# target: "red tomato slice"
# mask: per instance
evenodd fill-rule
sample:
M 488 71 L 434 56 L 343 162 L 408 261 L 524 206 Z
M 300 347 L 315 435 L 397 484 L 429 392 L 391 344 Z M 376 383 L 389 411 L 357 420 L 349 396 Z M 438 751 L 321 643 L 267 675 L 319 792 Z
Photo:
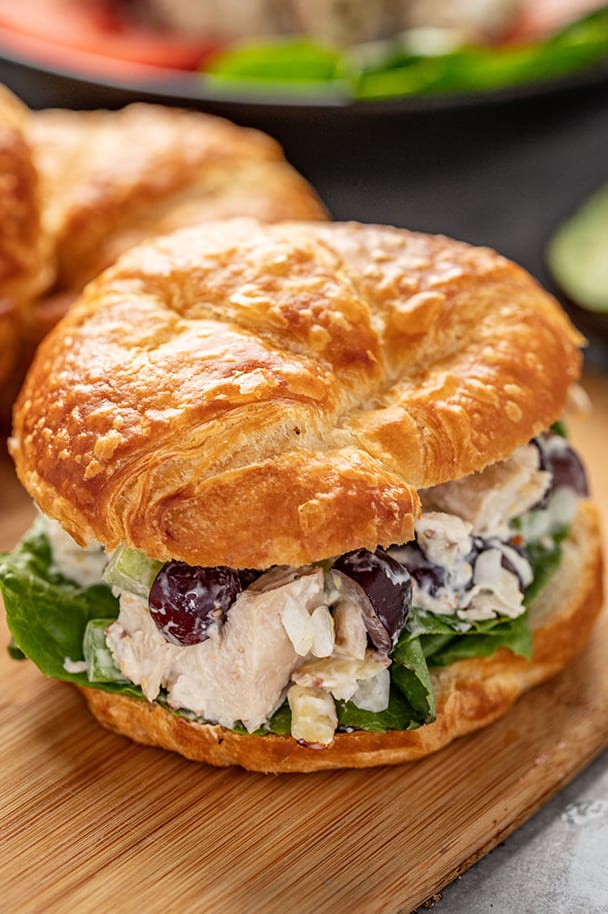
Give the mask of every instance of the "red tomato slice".
M 147 67 L 175 70 L 193 70 L 198 68 L 203 60 L 218 50 L 217 45 L 198 40 L 193 41 L 136 27 L 113 15 L 111 8 L 98 2 L 80 3 L 69 0 L 20 0 L 19 4 L 11 0 L 0 0 L 0 43 L 14 52 L 26 54 L 46 63 L 115 76 L 143 76 Z

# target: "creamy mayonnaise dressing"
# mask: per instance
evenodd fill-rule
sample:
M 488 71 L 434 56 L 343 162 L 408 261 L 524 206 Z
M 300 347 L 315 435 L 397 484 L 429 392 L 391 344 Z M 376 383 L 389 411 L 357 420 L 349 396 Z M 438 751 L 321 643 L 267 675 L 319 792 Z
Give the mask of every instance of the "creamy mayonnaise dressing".
M 291 681 L 308 688 L 323 688 L 336 698 L 355 696 L 360 681 L 373 676 L 390 662 L 385 657 L 381 663 L 370 655 L 362 658 L 332 657 L 335 643 L 333 618 L 324 602 L 324 577 L 321 569 L 309 567 L 296 573 L 275 568 L 236 598 L 222 627 L 212 626 L 208 640 L 189 646 L 181 646 L 167 642 L 151 617 L 145 599 L 125 592 L 120 595 L 120 617 L 108 628 L 107 639 L 114 661 L 124 676 L 141 687 L 147 700 L 154 700 L 164 688 L 169 706 L 189 710 L 208 721 L 232 728 L 238 720 L 251 732 L 263 725 L 283 702 Z
M 440 512 L 428 512 L 417 521 L 415 527 L 420 554 L 413 552 L 407 545 L 389 550 L 390 554 L 399 561 L 407 563 L 412 573 L 412 602 L 414 606 L 432 612 L 445 615 L 455 614 L 463 620 L 478 621 L 504 616 L 513 618 L 524 612 L 523 589 L 532 581 L 532 570 L 527 558 L 498 538 L 485 539 L 483 551 L 477 554 L 472 525 L 452 515 Z M 420 584 L 416 577 L 416 565 L 428 560 L 443 571 L 443 584 L 432 586 L 424 576 Z M 503 557 L 512 570 L 504 566 Z
M 161 688 L 166 688 L 168 704 L 176 708 L 186 708 L 207 720 L 231 728 L 239 720 L 250 732 L 260 727 L 284 701 L 286 688 L 299 657 L 280 617 L 290 601 L 299 603 L 306 612 L 311 612 L 323 603 L 323 573 L 319 568 L 311 571 L 265 592 L 255 592 L 250 588 L 239 595 L 231 607 L 225 623 L 221 628 L 214 626 L 208 639 L 195 645 L 185 646 L 173 645 L 166 641 L 151 618 L 145 600 L 123 592 L 120 599 L 121 608 L 118 620 L 109 627 L 107 638 L 115 662 L 123 674 L 140 686 L 149 700 L 156 698 Z
M 88 587 L 101 582 L 103 571 L 109 559 L 108 555 L 100 544 L 92 543 L 84 548 L 80 547 L 58 522 L 44 515 L 45 531 L 51 547 L 54 565 L 61 574 L 83 587 Z
M 146 598 L 119 590 L 120 610 L 118 618 L 107 630 L 106 640 L 116 666 L 127 679 L 140 686 L 147 700 L 154 701 L 164 689 L 168 705 L 230 728 L 240 721 L 250 733 L 265 724 L 287 697 L 292 715 L 292 737 L 321 746 L 332 741 L 337 724 L 335 700 L 351 701 L 364 710 L 381 711 L 388 707 L 390 684 L 389 657 L 371 648 L 361 606 L 317 566 L 298 568 L 275 567 L 262 575 L 233 602 L 223 625 L 210 625 L 208 639 L 192 646 L 168 642 L 150 615 Z M 508 543 L 514 532 L 512 520 L 519 517 L 525 540 L 546 537 L 572 520 L 577 498 L 570 490 L 560 489 L 551 495 L 546 509 L 531 511 L 551 485 L 551 473 L 540 469 L 538 448 L 532 445 L 519 448 L 509 459 L 472 476 L 422 491 L 423 514 L 416 523 L 416 542 L 388 550 L 412 572 L 413 605 L 432 612 L 456 615 L 467 622 L 523 613 L 523 591 L 533 579 L 528 558 Z M 46 528 L 56 568 L 83 587 L 100 582 L 108 556 L 96 543 L 82 550 L 57 523 L 46 518 Z M 416 563 L 421 571 L 428 562 L 441 572 L 431 586 L 422 573 L 416 582 Z

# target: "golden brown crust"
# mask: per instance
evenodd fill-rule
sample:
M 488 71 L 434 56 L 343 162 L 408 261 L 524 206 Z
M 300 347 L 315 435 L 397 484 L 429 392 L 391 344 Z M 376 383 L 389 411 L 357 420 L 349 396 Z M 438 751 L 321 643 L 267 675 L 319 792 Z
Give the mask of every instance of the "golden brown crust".
M 0 413 L 3 408 L 11 383 L 11 378 L 20 363 L 25 304 L 49 282 L 50 273 L 47 252 L 47 242 L 41 226 L 38 178 L 26 136 L 28 110 L 7 90 L 0 85 L 0 391 Z
M 0 200 L 0 297 L 19 301 L 34 295 L 48 282 L 48 268 L 44 255 L 46 241 L 41 228 L 41 209 L 38 176 L 27 137 L 28 109 L 4 87 L 0 86 Z
M 118 111 L 29 110 L 0 86 L 0 214 L 0 385 L 0 422 L 5 419 L 37 344 L 61 317 L 87 281 L 112 262 L 132 244 L 178 227 L 215 219 L 246 215 L 265 221 L 326 219 L 326 212 L 309 184 L 287 163 L 277 142 L 260 132 L 238 127 L 220 117 L 137 103 Z
M 374 547 L 410 539 L 419 504 L 416 489 L 463 476 L 505 457 L 560 416 L 569 384 L 579 375 L 581 339 L 554 301 L 522 270 L 495 253 L 442 238 L 376 226 L 291 223 L 266 227 L 246 219 L 187 229 L 132 250 L 87 289 L 82 299 L 41 347 L 17 406 L 13 450 L 20 478 L 45 513 L 57 518 L 78 541 L 97 540 L 112 549 L 122 541 L 158 559 L 177 558 L 196 564 L 258 567 L 323 559 L 358 546 Z
M 326 219 L 326 213 L 309 184 L 288 165 L 278 144 L 263 133 L 237 126 L 223 119 L 195 112 L 147 104 L 132 104 L 119 111 L 74 111 L 54 109 L 32 113 L 28 133 L 36 155 L 45 197 L 44 215 L 49 232 L 55 240 L 59 289 L 79 289 L 132 245 L 148 237 L 199 222 L 236 216 L 253 216 L 263 221 L 290 219 Z
M 166 711 L 159 705 L 91 689 L 82 689 L 91 711 L 103 725 L 138 742 L 175 751 L 190 759 L 220 766 L 236 764 L 250 770 L 266 772 L 307 772 L 329 768 L 360 767 L 401 763 L 418 759 L 439 749 L 458 737 L 487 725 L 505 713 L 522 693 L 553 675 L 565 666 L 584 648 L 602 604 L 602 565 L 598 514 L 591 502 L 582 503 L 569 539 L 565 543 L 562 564 L 530 610 L 534 633 L 534 657 L 529 661 L 503 648 L 490 657 L 463 661 L 432 673 L 437 701 L 437 720 L 414 731 L 392 731 L 385 733 L 360 732 L 337 734 L 331 746 L 325 749 L 314 749 L 300 745 L 292 738 L 276 736 L 244 736 L 218 726 L 196 724 Z
M 14 370 L 19 351 L 20 329 L 20 324 L 18 312 L 13 302 L 6 299 L 0 299 L 0 388 L 4 394 L 4 388 Z M 0 411 L 2 407 L 2 400 L 0 400 Z

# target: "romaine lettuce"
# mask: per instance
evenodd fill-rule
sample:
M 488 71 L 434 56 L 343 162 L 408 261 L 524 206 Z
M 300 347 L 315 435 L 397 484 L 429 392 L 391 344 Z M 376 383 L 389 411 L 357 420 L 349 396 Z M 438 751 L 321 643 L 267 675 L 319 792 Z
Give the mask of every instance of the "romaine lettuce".
M 117 618 L 119 606 L 109 587 L 102 584 L 84 588 L 62 575 L 53 565 L 50 545 L 44 531 L 42 518 L 38 518 L 13 552 L 0 554 L 0 585 L 5 605 L 7 621 L 16 647 L 39 667 L 46 676 L 87 685 L 86 673 L 69 673 L 65 667 L 66 658 L 72 661 L 84 660 L 83 641 L 86 624 L 93 618 Z
M 53 565 L 51 549 L 39 518 L 13 552 L 0 555 L 0 587 L 13 640 L 9 648 L 13 657 L 29 657 L 46 676 L 143 699 L 140 688 L 121 681 L 112 672 L 107 681 L 89 681 L 85 672 L 70 672 L 65 665 L 65 660 L 79 661 L 84 659 L 83 642 L 88 623 L 93 620 L 112 620 L 118 616 L 119 603 L 105 583 L 84 588 L 66 578 Z M 513 620 L 504 619 L 467 623 L 455 616 L 441 616 L 413 608 L 392 655 L 391 676 L 392 682 L 389 706 L 384 712 L 372 712 L 358 708 L 351 702 L 337 701 L 339 727 L 383 732 L 388 729 L 411 729 L 433 720 L 435 715 L 434 698 L 429 668 L 442 666 L 461 659 L 492 654 L 500 646 L 530 658 L 533 648 L 527 612 Z M 536 578 L 526 594 L 527 604 L 560 562 L 562 533 L 550 550 L 536 545 L 529 552 Z M 262 732 L 288 734 L 290 727 L 289 709 L 286 702 L 273 716 Z M 167 706 L 162 693 L 158 702 Z M 183 711 L 183 716 L 193 718 L 192 714 Z

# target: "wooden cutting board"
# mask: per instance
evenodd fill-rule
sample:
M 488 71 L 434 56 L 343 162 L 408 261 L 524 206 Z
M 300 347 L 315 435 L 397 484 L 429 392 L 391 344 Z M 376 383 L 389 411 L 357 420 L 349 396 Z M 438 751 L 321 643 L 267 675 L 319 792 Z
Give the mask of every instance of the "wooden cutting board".
M 0 650 L 0 720 L 2 747 L 0 770 L 0 908 L 7 914 L 69 912 L 195 914 L 406 914 L 491 849 L 587 764 L 608 742 L 608 617 L 603 618 L 586 653 L 558 678 L 526 695 L 503 720 L 420 762 L 399 767 L 302 775 L 266 776 L 200 766 L 159 750 L 142 748 L 102 730 L 90 717 L 78 693 L 66 685 L 45 680 L 30 663 L 16 663 Z M 592 418 L 572 421 L 569 426 L 590 470 L 594 489 L 608 528 L 608 482 L 605 471 L 608 436 L 608 377 L 585 379 L 597 407 Z M 0 463 L 0 548 L 10 547 L 29 524 L 33 512 L 5 460 Z M 2 626 L 0 642 L 9 638 Z

